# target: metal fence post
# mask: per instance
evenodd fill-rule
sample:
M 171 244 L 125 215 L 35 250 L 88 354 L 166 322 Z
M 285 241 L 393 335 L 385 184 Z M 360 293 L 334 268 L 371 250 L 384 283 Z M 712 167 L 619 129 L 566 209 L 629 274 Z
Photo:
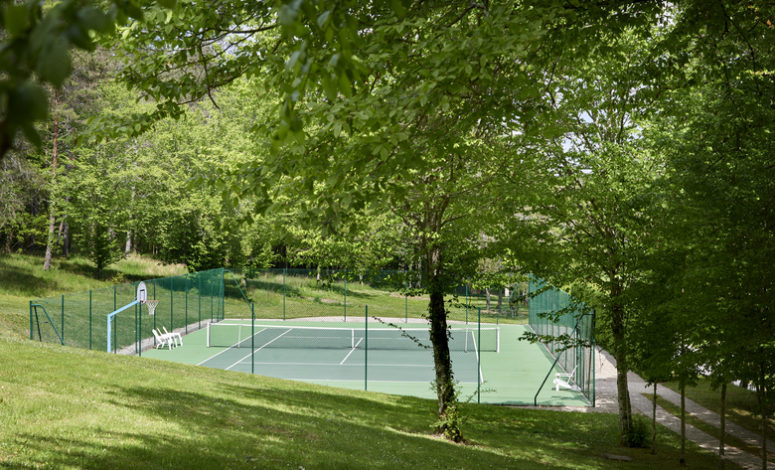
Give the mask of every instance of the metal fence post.
M 91 350 L 93 346 L 93 294 L 92 290 L 89 290 L 89 349 Z
M 469 297 L 469 293 L 468 284 L 466 281 L 465 288 L 465 310 L 466 324 L 468 324 L 468 315 Z
M 141 304 L 139 308 L 138 323 L 138 338 L 139 350 L 138 354 L 141 358 L 142 354 L 142 343 L 143 339 L 142 332 L 142 309 Z
M 481 364 L 481 358 L 482 354 L 481 347 L 481 306 L 478 309 L 478 323 L 477 342 L 479 350 L 477 354 L 477 369 L 476 373 L 477 381 L 477 403 L 481 403 L 480 398 L 481 389 L 480 391 L 481 382 L 480 378 Z
M 188 310 L 188 298 L 189 282 L 189 278 L 188 273 L 185 277 L 185 311 L 184 315 L 185 321 L 185 332 L 187 335 L 188 331 L 188 316 L 187 318 Z
M 64 294 L 62 294 L 61 297 L 61 332 L 60 330 L 61 335 L 61 339 L 64 345 L 64 325 L 65 327 L 64 320 Z
M 254 355 L 255 357 L 255 318 L 254 305 L 251 301 L 251 374 L 255 373 L 254 367 L 255 363 Z

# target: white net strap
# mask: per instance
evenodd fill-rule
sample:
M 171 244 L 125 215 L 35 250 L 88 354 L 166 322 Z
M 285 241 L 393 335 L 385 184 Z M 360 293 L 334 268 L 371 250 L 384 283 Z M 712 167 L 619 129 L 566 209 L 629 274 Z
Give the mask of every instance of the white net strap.
M 154 315 L 156 306 L 158 305 L 159 301 L 157 300 L 146 300 L 145 304 L 146 304 L 148 309 L 149 315 Z

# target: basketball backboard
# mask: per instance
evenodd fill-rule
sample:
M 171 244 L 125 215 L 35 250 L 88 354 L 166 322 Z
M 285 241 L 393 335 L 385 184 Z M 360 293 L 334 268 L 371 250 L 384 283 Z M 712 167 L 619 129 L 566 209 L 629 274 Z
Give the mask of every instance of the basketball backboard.
M 141 303 L 144 303 L 147 299 L 147 289 L 145 283 L 141 281 L 138 285 L 137 288 L 137 293 L 136 300 Z

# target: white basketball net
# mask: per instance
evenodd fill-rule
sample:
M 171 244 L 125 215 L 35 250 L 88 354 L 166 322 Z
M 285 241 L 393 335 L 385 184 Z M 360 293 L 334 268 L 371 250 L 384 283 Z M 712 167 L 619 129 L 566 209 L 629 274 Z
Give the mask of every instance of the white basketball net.
M 151 300 L 149 299 L 144 302 L 146 305 L 148 309 L 149 315 L 153 316 L 155 312 L 155 309 L 159 302 L 159 300 Z

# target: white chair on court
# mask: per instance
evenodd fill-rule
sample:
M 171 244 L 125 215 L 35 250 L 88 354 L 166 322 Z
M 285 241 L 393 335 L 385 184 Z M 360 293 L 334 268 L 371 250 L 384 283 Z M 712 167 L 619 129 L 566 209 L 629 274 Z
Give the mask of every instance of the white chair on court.
M 156 350 L 166 345 L 170 350 L 172 347 L 173 340 L 171 336 L 160 333 L 157 329 L 152 329 L 152 332 L 156 340 Z
M 570 373 L 566 372 L 559 372 L 555 374 L 555 378 L 553 381 L 555 387 L 555 391 L 560 391 L 560 388 L 566 389 L 578 392 L 580 392 L 580 387 L 576 384 L 575 375 L 578 366 L 576 366 Z
M 182 346 L 182 338 L 180 334 L 181 333 L 174 332 L 170 333 L 166 328 L 167 327 L 162 326 L 162 330 L 163 329 L 165 334 L 174 340 L 176 346 Z

